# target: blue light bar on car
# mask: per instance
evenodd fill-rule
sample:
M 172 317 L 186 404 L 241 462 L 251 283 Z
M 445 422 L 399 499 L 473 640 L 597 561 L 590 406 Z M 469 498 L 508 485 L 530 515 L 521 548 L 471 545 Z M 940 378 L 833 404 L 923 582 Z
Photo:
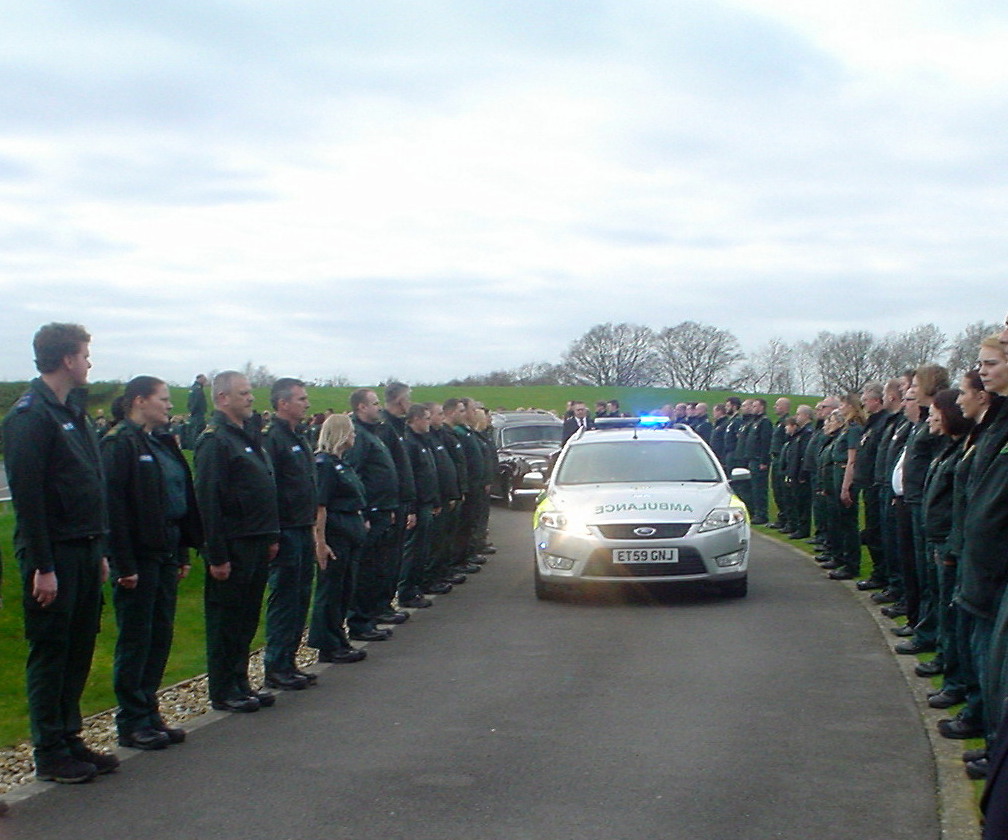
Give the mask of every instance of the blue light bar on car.
M 596 429 L 642 428 L 669 428 L 673 425 L 668 417 L 657 415 L 647 415 L 638 417 L 595 418 L 594 425 Z

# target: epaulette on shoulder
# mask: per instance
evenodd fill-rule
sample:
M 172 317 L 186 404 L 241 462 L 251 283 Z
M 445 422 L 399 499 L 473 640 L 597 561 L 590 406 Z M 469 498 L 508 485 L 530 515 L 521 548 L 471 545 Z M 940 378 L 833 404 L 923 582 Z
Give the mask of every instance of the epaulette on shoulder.
M 210 435 L 215 434 L 219 427 L 214 423 L 209 423 L 202 432 L 200 436 L 206 435 Z
M 18 412 L 23 412 L 29 409 L 33 402 L 35 396 L 31 393 L 25 393 L 14 406 L 14 410 Z
M 103 435 L 103 438 L 112 438 L 118 436 L 120 432 L 123 427 L 123 423 L 117 423 Z

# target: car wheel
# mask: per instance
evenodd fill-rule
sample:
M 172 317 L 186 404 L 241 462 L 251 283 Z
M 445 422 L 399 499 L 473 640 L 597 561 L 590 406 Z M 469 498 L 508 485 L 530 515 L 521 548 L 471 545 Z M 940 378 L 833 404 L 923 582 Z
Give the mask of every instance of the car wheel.
M 513 480 L 509 479 L 505 479 L 504 486 L 504 498 L 507 508 L 513 510 L 517 509 L 520 505 L 520 497 L 516 494 Z
M 720 594 L 726 597 L 735 598 L 745 597 L 747 594 L 748 584 L 747 577 L 742 579 L 725 582 L 718 585 Z
M 556 587 L 543 580 L 537 562 L 533 559 L 534 569 L 534 587 L 536 598 L 540 600 L 555 600 L 558 595 Z

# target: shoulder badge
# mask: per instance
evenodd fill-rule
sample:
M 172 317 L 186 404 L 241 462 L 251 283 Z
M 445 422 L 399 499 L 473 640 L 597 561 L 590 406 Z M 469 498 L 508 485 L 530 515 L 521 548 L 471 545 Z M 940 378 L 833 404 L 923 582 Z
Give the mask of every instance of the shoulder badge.
M 25 393 L 14 406 L 14 410 L 20 412 L 26 411 L 32 404 L 34 395 L 31 393 Z

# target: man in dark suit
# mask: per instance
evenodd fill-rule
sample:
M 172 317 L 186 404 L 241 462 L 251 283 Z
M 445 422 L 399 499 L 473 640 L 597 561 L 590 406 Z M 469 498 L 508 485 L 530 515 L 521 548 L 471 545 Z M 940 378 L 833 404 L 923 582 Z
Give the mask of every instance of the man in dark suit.
M 565 419 L 563 425 L 563 433 L 562 440 L 563 444 L 580 429 L 593 429 L 593 420 L 588 413 L 587 405 L 582 401 L 574 401 L 572 404 L 572 416 Z

